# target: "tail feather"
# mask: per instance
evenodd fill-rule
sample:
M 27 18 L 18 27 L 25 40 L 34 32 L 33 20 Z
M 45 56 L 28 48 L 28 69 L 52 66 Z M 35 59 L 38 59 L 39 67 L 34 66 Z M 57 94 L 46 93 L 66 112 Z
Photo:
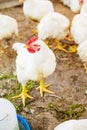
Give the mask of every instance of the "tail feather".
M 17 43 L 19 42 L 15 43 L 14 43 L 12 47 L 12 49 L 13 49 L 18 53 L 20 50 L 22 46 L 23 48 L 24 44 L 22 43 Z

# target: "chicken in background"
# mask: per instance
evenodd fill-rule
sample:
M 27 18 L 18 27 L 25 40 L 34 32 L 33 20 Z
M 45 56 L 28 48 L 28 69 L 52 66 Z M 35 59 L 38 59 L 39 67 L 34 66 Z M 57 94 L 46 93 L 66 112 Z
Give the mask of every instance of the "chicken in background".
M 47 14 L 44 18 L 41 19 L 37 27 L 38 33 L 38 37 L 42 40 L 46 40 L 47 38 L 51 39 L 55 39 L 56 45 L 57 43 L 57 48 L 63 51 L 68 52 L 68 51 L 63 47 L 67 45 L 62 46 L 60 42 L 59 41 L 64 39 L 69 33 L 70 22 L 68 18 L 60 13 L 56 12 L 54 12 L 52 13 Z M 73 53 L 73 51 L 74 51 L 76 50 L 72 50 L 74 49 L 70 46 L 70 47 Z
M 63 4 L 69 7 L 70 7 L 71 0 L 62 0 L 60 1 L 64 3 Z
M 79 31 L 80 31 L 80 35 L 79 32 L 76 33 L 78 33 L 77 37 L 78 36 L 76 40 L 78 40 L 78 44 L 79 42 L 77 49 L 77 53 L 79 56 L 81 60 L 84 64 L 83 64 L 87 74 L 87 35 L 86 37 L 87 31 L 87 21 L 86 23 L 87 19 L 87 3 L 83 5 L 80 13 L 81 18 L 80 19 L 81 23 L 80 21 L 81 25 L 79 23 L 79 27 L 80 26 L 78 31 Z M 81 19 L 82 17 L 82 21 Z
M 18 36 L 18 27 L 16 19 L 15 19 L 11 17 L 6 15 L 0 14 L 0 40 L 5 39 L 3 38 L 8 38 L 12 36 L 12 34 L 16 34 L 14 35 Z
M 85 41 L 78 46 L 77 49 L 77 54 L 78 54 L 80 58 L 83 63 L 84 67 L 86 71 L 87 74 L 87 40 Z
M 71 0 L 71 2 L 70 6 L 71 10 L 75 13 L 79 13 L 83 4 L 86 2 L 87 2 L 87 0 Z
M 82 7 L 80 13 L 80 14 L 85 15 L 87 16 L 87 3 L 85 3 Z
M 71 7 L 69 8 L 73 11 L 71 12 L 78 13 L 79 13 L 82 7 L 86 2 L 87 4 L 87 0 L 61 0 L 63 3 L 65 5 L 69 7 Z
M 44 82 L 43 78 L 45 78 L 53 73 L 55 69 L 56 65 L 56 59 L 54 54 L 48 47 L 44 42 L 37 37 L 33 37 L 35 38 L 31 38 L 29 41 L 28 40 L 26 44 L 20 43 L 16 43 L 13 45 L 13 49 L 16 51 L 17 51 L 16 65 L 16 69 L 17 77 L 20 84 L 21 82 L 22 86 L 22 93 L 20 95 L 13 97 L 16 98 L 21 97 L 23 101 L 23 105 L 25 106 L 25 100 L 28 96 L 28 98 L 32 98 L 31 96 L 27 94 L 26 84 L 28 80 L 40 81 L 40 86 L 36 89 L 40 89 L 40 94 L 42 98 L 44 92 L 53 93 L 51 94 L 55 93 L 51 91 L 46 88 L 51 84 L 45 85 L 44 86 Z
M 43 17 L 37 27 L 38 31 L 38 37 L 43 40 L 45 40 L 47 38 L 58 38 L 58 40 L 64 39 L 65 37 L 69 32 L 69 30 L 70 22 L 68 18 L 61 14 L 56 12 L 51 13 L 47 14 L 44 18 Z
M 52 2 L 49 0 L 19 0 L 20 3 L 24 2 L 23 3 L 23 9 L 24 15 L 28 18 L 39 21 L 41 19 L 47 14 L 51 12 L 54 12 L 54 8 Z
M 83 6 L 81 10 L 80 14 L 75 15 L 72 20 L 71 30 L 71 34 L 73 38 L 77 44 L 80 44 L 86 40 L 87 40 L 87 4 L 83 5 Z
M 54 130 L 87 130 L 87 119 L 83 119 L 75 120 L 71 119 L 73 120 L 69 120 L 62 123 L 55 127 Z

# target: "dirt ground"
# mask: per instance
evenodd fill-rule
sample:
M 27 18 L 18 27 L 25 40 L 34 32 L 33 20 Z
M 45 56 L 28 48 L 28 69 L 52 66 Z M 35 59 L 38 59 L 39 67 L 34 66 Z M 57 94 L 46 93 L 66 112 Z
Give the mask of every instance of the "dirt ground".
M 1 13 L 11 16 L 17 19 L 19 31 L 19 37 L 13 36 L 11 38 L 0 41 L 0 78 L 1 76 L 0 80 L 0 97 L 4 97 L 10 99 L 14 104 L 16 108 L 18 113 L 22 115 L 29 123 L 31 127 L 31 130 L 54 130 L 54 127 L 58 124 L 68 119 L 83 118 L 87 118 L 87 92 L 86 94 L 87 86 L 87 74 L 86 74 L 82 63 L 79 57 L 76 53 L 73 53 L 69 54 L 58 50 L 56 53 L 56 58 L 57 64 L 55 72 L 51 75 L 45 79 L 45 83 L 50 83 L 52 84 L 49 89 L 54 91 L 56 95 L 50 95 L 46 94 L 45 93 L 43 98 L 40 97 L 39 92 L 34 89 L 36 88 L 33 88 L 30 92 L 30 93 L 34 98 L 33 100 L 27 99 L 25 108 L 22 105 L 21 99 L 13 100 L 11 98 L 13 95 L 18 93 L 20 89 L 20 85 L 19 87 L 18 84 L 17 79 L 11 76 L 15 73 L 15 62 L 16 54 L 12 49 L 12 47 L 13 43 L 18 41 L 21 42 L 26 42 L 29 38 L 33 37 L 32 30 L 36 29 L 37 22 L 30 20 L 26 19 L 23 13 L 22 6 L 19 7 L 15 7 L 6 9 L 1 9 L 0 12 Z M 54 0 L 51 2 L 53 2 L 55 10 L 65 15 L 66 16 L 71 20 L 75 14 L 70 11 L 70 9 L 61 4 L 58 0 Z M 6 78 L 6 75 L 10 75 L 8 76 Z M 78 106 L 80 107 L 75 107 Z

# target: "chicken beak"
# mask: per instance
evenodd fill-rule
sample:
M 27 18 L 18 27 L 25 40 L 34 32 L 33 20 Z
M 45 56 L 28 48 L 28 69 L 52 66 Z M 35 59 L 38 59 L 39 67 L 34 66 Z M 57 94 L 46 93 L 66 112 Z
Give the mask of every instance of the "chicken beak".
M 25 45 L 24 48 L 29 48 L 29 46 Z
M 19 3 L 23 3 L 25 1 L 23 0 L 19 0 Z

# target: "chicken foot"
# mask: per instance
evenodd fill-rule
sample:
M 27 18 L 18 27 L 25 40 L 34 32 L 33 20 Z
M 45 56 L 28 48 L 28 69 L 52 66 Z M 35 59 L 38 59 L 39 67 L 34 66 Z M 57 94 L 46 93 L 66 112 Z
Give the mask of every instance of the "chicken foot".
M 40 89 L 40 93 L 41 97 L 43 97 L 43 93 L 46 92 L 52 94 L 54 94 L 54 92 L 47 89 L 51 84 L 44 85 L 44 82 L 42 78 L 40 81 L 40 86 L 35 89 Z
M 26 98 L 31 98 L 29 99 L 34 98 L 26 93 L 28 92 L 28 91 L 25 86 L 22 86 L 22 91 L 19 95 L 12 97 L 13 99 L 18 98 L 22 97 L 20 98 L 22 98 L 23 106 L 25 106 L 25 102 Z

